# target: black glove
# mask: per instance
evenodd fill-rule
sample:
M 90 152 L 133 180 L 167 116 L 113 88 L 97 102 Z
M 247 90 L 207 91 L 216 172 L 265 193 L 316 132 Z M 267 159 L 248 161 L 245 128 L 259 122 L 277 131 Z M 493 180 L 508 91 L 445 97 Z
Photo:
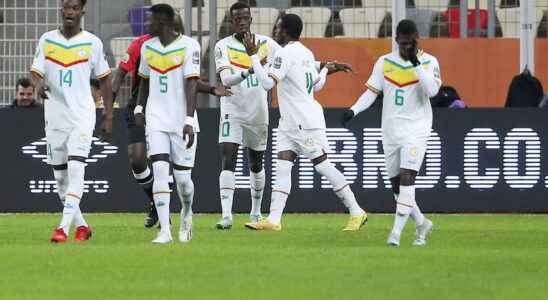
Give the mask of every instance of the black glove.
M 342 122 L 343 127 L 346 127 L 347 123 L 353 118 L 355 114 L 354 113 L 350 108 L 343 113 L 341 120 L 341 124 Z

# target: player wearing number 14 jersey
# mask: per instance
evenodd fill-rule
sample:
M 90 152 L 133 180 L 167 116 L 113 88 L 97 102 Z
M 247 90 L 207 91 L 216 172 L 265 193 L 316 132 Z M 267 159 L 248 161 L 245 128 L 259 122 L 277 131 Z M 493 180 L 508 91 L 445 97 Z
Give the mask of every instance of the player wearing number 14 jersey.
M 110 69 L 104 57 L 102 41 L 92 34 L 79 28 L 86 0 L 63 0 L 61 9 L 63 24 L 61 28 L 43 34 L 39 41 L 31 71 L 39 96 L 44 99 L 45 121 L 45 129 L 47 142 L 48 164 L 52 165 L 59 196 L 64 205 L 62 221 L 51 237 L 51 242 L 66 242 L 72 222 L 76 225 L 75 241 L 85 241 L 91 237 L 91 230 L 83 217 L 79 206 L 84 190 L 85 161 L 90 151 L 96 118 L 96 109 L 91 93 L 90 78 L 92 74 L 99 79 L 105 107 L 102 123 L 104 137 L 108 139 L 112 131 L 112 93 L 109 75 Z
M 416 222 L 416 238 L 413 244 L 417 246 L 422 246 L 426 244 L 426 237 L 432 228 L 432 222 L 424 217 L 415 200 L 415 189 L 414 184 L 417 173 L 420 169 L 425 154 L 427 141 L 430 134 L 432 123 L 432 110 L 429 98 L 436 95 L 441 85 L 440 71 L 437 58 L 418 49 L 418 33 L 415 23 L 409 20 L 403 20 L 398 24 L 396 40 L 400 49 L 380 57 L 373 68 L 373 72 L 366 85 L 368 89 L 349 110 L 344 113 L 343 124 L 347 122 L 355 115 L 368 108 L 374 101 L 377 95 L 382 92 L 384 96 L 383 100 L 382 121 L 383 146 L 387 171 L 391 181 L 396 201 L 396 213 L 394 225 L 387 242 L 390 246 L 399 246 L 400 236 L 409 216 Z

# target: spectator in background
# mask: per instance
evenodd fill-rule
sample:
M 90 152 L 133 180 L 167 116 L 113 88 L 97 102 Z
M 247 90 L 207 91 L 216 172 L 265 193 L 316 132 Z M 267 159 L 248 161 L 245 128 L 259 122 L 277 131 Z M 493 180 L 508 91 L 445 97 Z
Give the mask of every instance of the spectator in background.
M 35 100 L 35 90 L 34 86 L 29 78 L 24 77 L 17 80 L 16 85 L 16 96 L 11 105 L 11 108 L 32 108 L 41 107 L 41 104 Z
M 509 87 L 506 104 L 505 107 L 538 107 L 544 96 L 544 90 L 540 81 L 531 74 L 527 67 L 526 67 L 522 73 L 514 77 Z
M 456 89 L 450 86 L 442 86 L 439 91 L 437 95 L 432 98 L 431 99 L 432 108 L 433 107 L 458 108 L 467 108 L 467 106 L 461 98 L 458 93 Z

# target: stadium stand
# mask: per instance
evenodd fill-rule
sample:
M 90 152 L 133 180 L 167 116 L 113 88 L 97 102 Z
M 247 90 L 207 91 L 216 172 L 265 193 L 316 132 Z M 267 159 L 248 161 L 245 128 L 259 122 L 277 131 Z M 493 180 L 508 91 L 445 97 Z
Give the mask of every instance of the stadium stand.
M 344 28 L 344 36 L 353 37 L 376 38 L 378 34 L 381 23 L 388 11 L 387 7 L 365 7 L 363 8 L 357 8 L 343 9 L 339 12 L 341 21 Z
M 514 8 L 506 8 L 497 10 L 497 16 L 501 24 L 503 37 L 512 38 L 518 38 L 520 34 L 520 30 L 519 26 L 520 20 L 520 10 L 519 6 Z M 536 11 L 536 21 L 538 25 L 543 18 L 544 12 L 538 8 Z M 538 28 L 539 27 L 535 26 L 535 36 L 536 36 Z
M 302 36 L 305 37 L 324 37 L 327 25 L 331 17 L 332 12 L 329 8 L 321 7 L 295 7 L 287 10 L 286 9 L 286 13 L 290 13 L 298 15 L 303 19 L 304 26 Z

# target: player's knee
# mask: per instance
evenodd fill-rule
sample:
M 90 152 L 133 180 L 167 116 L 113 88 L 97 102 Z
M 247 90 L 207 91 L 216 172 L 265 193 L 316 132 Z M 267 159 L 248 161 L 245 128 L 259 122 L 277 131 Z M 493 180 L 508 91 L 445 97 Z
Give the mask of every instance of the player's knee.
M 390 178 L 390 180 L 392 188 L 394 194 L 398 195 L 400 192 L 400 178 L 399 176 L 395 176 L 397 177 Z
M 251 162 L 250 160 L 249 164 L 249 168 L 251 172 L 255 173 L 259 173 L 263 170 L 263 166 L 262 161 L 260 162 Z
M 276 165 L 276 170 L 277 174 L 276 183 L 274 189 L 285 193 L 289 193 L 291 189 L 291 173 L 293 165 L 293 162 L 285 160 L 277 160 Z
M 236 163 L 235 159 L 234 159 L 230 157 L 223 157 L 222 162 L 223 170 L 231 171 L 234 172 L 235 170 Z
M 166 161 L 155 161 L 152 165 L 154 174 L 153 191 L 154 193 L 163 192 L 169 192 L 169 182 L 170 178 L 169 171 L 169 163 Z
M 334 191 L 338 191 L 345 187 L 347 184 L 346 180 L 343 174 L 337 169 L 334 166 L 329 160 L 326 159 L 321 162 L 315 165 L 314 167 L 317 172 L 326 177 L 333 187 Z
M 194 185 L 191 176 L 191 170 L 175 170 L 174 168 L 173 173 L 174 177 L 178 187 L 182 189 L 182 193 L 186 195 L 192 193 L 194 189 Z
M 402 169 L 401 168 L 399 178 L 400 176 L 400 185 L 405 186 L 410 186 L 415 184 L 415 180 L 417 173 L 416 171 L 407 169 Z
M 129 162 L 133 172 L 137 173 L 141 173 L 145 171 L 148 168 L 146 155 L 144 153 L 132 152 L 129 156 Z

